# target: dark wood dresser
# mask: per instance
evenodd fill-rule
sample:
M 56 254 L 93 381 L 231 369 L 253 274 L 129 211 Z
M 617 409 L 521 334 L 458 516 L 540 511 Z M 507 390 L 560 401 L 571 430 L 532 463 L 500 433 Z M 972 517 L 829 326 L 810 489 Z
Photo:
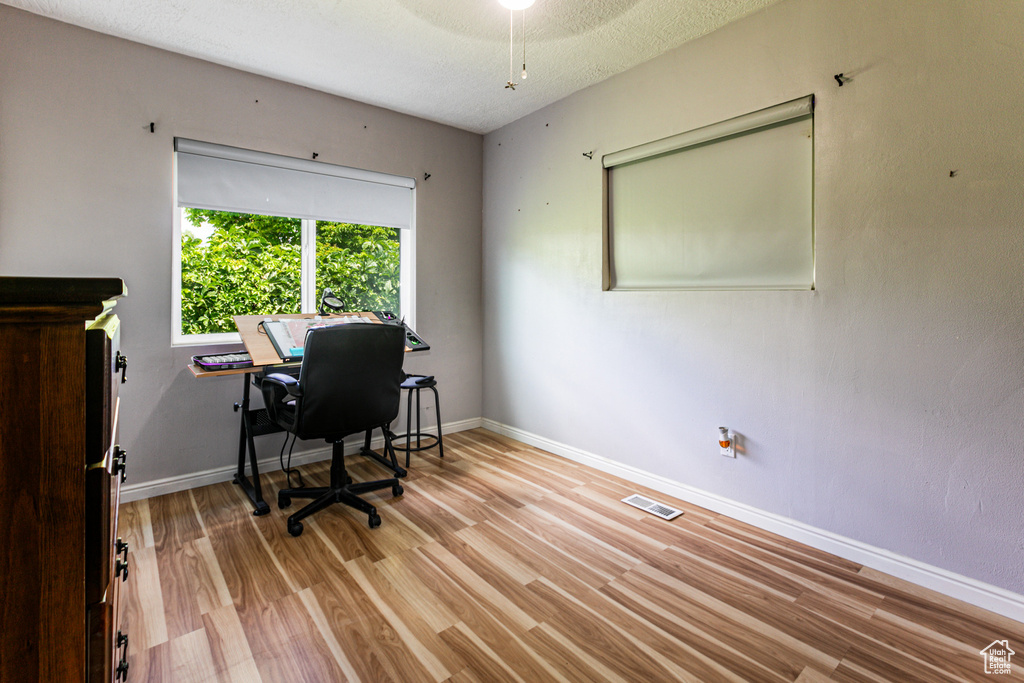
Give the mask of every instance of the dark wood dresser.
M 126 378 L 127 361 L 120 353 L 119 321 L 112 311 L 118 299 L 127 294 L 122 280 L 114 278 L 46 278 L 0 277 L 0 681 L 105 682 L 127 680 L 127 634 L 120 630 L 121 587 L 128 574 L 127 547 L 117 536 L 119 489 L 124 476 L 125 454 L 118 445 L 118 388 Z

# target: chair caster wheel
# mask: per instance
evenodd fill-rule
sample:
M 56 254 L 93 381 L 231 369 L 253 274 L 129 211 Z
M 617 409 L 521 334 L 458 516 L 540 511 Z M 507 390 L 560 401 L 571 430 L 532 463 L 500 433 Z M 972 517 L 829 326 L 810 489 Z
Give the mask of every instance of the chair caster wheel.
M 375 513 L 370 513 L 368 521 L 369 528 L 378 528 L 381 524 L 381 519 L 379 515 Z
M 297 537 L 301 535 L 303 531 L 303 525 L 301 522 L 297 522 L 293 523 L 289 522 L 287 526 L 287 529 L 290 535 Z
M 278 500 L 278 505 L 279 509 L 285 509 L 291 505 L 291 498 L 288 496 L 279 493 Z
M 401 496 L 404 492 L 404 488 L 399 484 L 397 484 L 392 487 L 392 493 L 394 497 Z

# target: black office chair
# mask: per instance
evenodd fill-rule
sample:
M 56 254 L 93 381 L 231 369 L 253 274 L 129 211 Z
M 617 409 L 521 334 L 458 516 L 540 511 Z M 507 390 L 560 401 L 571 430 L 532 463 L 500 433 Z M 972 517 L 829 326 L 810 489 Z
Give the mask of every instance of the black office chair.
M 302 439 L 324 439 L 333 445 L 329 487 L 284 489 L 279 492 L 278 503 L 281 509 L 289 507 L 292 497 L 316 499 L 288 518 L 287 529 L 292 536 L 299 536 L 303 531 L 302 519 L 334 503 L 343 503 L 368 514 L 371 529 L 379 526 L 381 521 L 374 506 L 358 497 L 359 493 L 390 487 L 394 496 L 402 495 L 403 490 L 397 478 L 353 484 L 345 469 L 343 439 L 347 436 L 379 428 L 383 430 L 386 452 L 397 469 L 397 462 L 388 427 L 399 413 L 405 341 L 404 328 L 388 324 L 349 323 L 311 329 L 307 334 L 298 378 L 283 374 L 269 374 L 262 380 L 261 389 L 270 420 Z

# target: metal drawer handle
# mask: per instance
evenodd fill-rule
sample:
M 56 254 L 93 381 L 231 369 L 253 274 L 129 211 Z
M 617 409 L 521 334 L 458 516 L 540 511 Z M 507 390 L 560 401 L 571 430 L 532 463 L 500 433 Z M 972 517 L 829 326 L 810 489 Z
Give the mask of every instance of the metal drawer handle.
M 126 479 L 126 460 L 127 452 L 115 444 L 114 451 L 114 467 L 113 469 L 115 476 L 119 473 L 121 482 L 124 483 Z
M 117 634 L 115 648 L 121 648 L 121 656 L 116 670 L 115 681 L 127 681 L 129 664 L 127 660 L 128 648 L 128 635 L 119 630 Z
M 119 350 L 116 354 L 115 363 L 115 373 L 120 370 L 121 374 L 121 383 L 126 383 L 126 372 L 128 365 L 127 356 L 122 355 Z

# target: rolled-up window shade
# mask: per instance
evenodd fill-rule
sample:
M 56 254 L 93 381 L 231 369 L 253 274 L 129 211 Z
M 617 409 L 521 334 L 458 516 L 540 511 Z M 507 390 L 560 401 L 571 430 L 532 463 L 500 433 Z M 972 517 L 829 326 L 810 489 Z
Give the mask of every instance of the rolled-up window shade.
M 177 205 L 194 208 L 355 223 L 409 229 L 412 224 L 412 192 L 416 182 L 409 178 L 185 139 L 175 138 Z
M 605 156 L 602 163 L 608 170 L 608 211 L 610 286 L 614 289 L 812 289 L 814 276 L 813 233 L 813 138 L 812 97 L 808 97 Z
M 793 119 L 809 115 L 813 112 L 813 95 L 802 98 L 665 138 L 606 155 L 602 159 L 605 169 L 634 161 L 684 149 Z

